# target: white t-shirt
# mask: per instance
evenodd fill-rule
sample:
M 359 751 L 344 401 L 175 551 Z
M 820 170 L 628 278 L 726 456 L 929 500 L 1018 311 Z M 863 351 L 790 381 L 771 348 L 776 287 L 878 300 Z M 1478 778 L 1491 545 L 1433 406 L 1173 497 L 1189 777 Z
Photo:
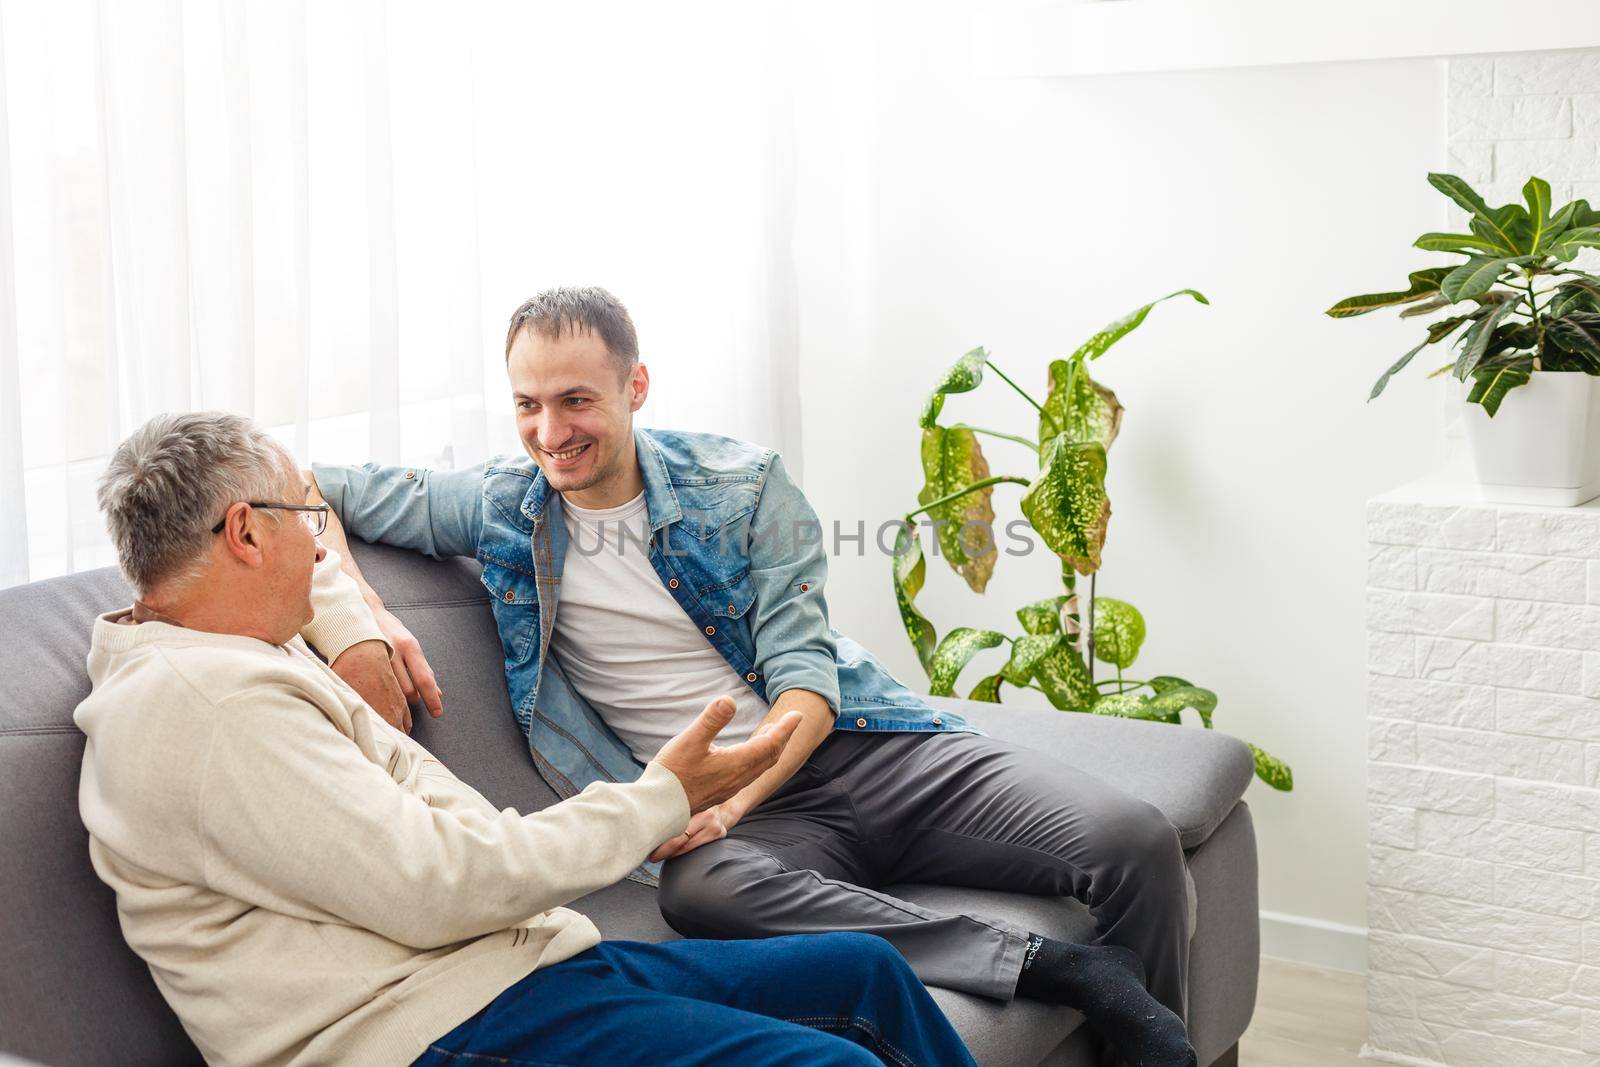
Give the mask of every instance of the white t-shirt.
M 649 560 L 650 530 L 643 492 L 627 503 L 607 509 L 582 509 L 563 499 L 563 516 L 569 536 L 551 645 L 569 681 L 641 762 L 648 762 L 664 743 L 686 728 L 713 698 L 725 694 L 734 697 L 738 712 L 717 740 L 726 745 L 747 740 L 770 708 L 728 664 L 668 591 Z

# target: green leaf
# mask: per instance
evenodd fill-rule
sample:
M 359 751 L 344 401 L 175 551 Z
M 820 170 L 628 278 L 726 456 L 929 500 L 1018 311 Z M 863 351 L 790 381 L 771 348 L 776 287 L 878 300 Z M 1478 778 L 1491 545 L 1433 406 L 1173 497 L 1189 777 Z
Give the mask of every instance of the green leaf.
M 1532 367 L 1532 355 L 1524 355 L 1522 359 L 1492 368 L 1486 368 L 1482 374 L 1474 376 L 1474 383 L 1467 397 L 1468 402 L 1481 404 L 1492 419 L 1509 390 L 1525 384 L 1530 380 Z
M 1135 660 L 1146 634 L 1146 625 L 1141 613 L 1132 605 L 1124 601 L 1106 597 L 1095 597 L 1094 604 L 1093 646 L 1095 658 L 1123 669 L 1130 667 Z
M 1548 237 L 1552 239 L 1560 233 L 1570 227 L 1588 227 L 1600 223 L 1600 214 L 1591 209 L 1586 199 L 1581 199 L 1570 202 L 1558 211 L 1551 221 Z
M 967 698 L 971 700 L 985 702 L 1000 703 L 1000 685 L 1003 678 L 999 673 L 982 678 L 974 687 Z
M 1061 710 L 1086 711 L 1099 696 L 1090 677 L 1088 667 L 1081 653 L 1068 642 L 1062 641 L 1056 648 L 1039 661 L 1034 670 L 1034 679 L 1053 706 Z
M 984 348 L 978 347 L 966 353 L 949 369 L 926 401 L 919 423 L 924 429 L 933 426 L 943 407 L 944 399 L 947 394 L 967 392 L 977 387 L 982 382 L 983 368 L 987 364 L 988 354 Z
M 1574 200 L 1555 214 L 1555 219 L 1550 220 L 1550 226 L 1554 227 L 1556 222 L 1565 222 L 1566 226 L 1600 226 L 1600 211 L 1595 211 L 1586 200 Z
M 1042 462 L 1056 436 L 1062 434 L 1070 441 L 1097 441 L 1107 450 L 1116 437 L 1124 410 L 1113 391 L 1093 380 L 1083 360 L 1053 360 L 1048 369 L 1049 390 L 1039 416 L 1039 453 Z
M 1584 281 L 1567 281 L 1555 287 L 1556 295 L 1546 307 L 1547 316 L 1552 319 L 1559 319 L 1574 311 L 1600 311 L 1600 286 Z
M 1574 311 L 1564 317 L 1551 322 L 1547 328 L 1546 335 L 1551 342 L 1574 357 L 1574 361 L 1587 373 L 1600 374 L 1600 315 L 1593 312 Z
M 1431 344 L 1438 343 L 1466 322 L 1475 320 L 1489 313 L 1486 309 L 1480 309 L 1469 313 L 1440 320 L 1429 325 L 1426 343 Z
M 1530 177 L 1524 186 L 1523 193 L 1527 206 L 1531 229 L 1526 250 L 1531 254 L 1540 253 L 1542 245 L 1550 238 L 1551 224 L 1550 212 L 1551 202 L 1551 191 L 1549 183 L 1537 177 Z
M 1151 310 L 1158 304 L 1182 295 L 1189 295 L 1202 304 L 1210 304 L 1205 296 L 1194 289 L 1182 289 L 1166 295 L 1133 311 L 1110 323 L 1091 337 L 1074 352 L 1071 358 L 1075 360 L 1097 359 L 1116 342 L 1141 325 Z
M 1441 282 L 1441 290 L 1444 296 L 1454 302 L 1466 300 L 1487 292 L 1511 267 L 1519 257 L 1500 257 L 1474 256 L 1465 264 L 1452 270 Z
M 1149 679 L 1146 683 L 1155 693 L 1160 694 L 1175 689 L 1192 687 L 1193 683 L 1176 676 L 1159 675 Z
M 1149 705 L 1152 710 L 1171 714 L 1174 722 L 1180 719 L 1179 713 L 1185 708 L 1193 708 L 1197 712 L 1205 729 L 1212 729 L 1212 714 L 1218 701 L 1214 692 L 1199 687 L 1187 686 L 1168 689 L 1149 698 Z
M 1547 240 L 1553 238 L 1559 233 L 1572 225 L 1581 202 L 1575 201 L 1565 205 L 1552 217 L 1546 235 Z
M 929 691 L 932 696 L 953 696 L 956 677 L 975 654 L 984 649 L 995 647 L 1005 641 L 1005 636 L 997 632 L 958 626 L 945 635 L 932 655 L 929 665 Z
M 893 579 L 896 599 L 904 627 L 925 673 L 936 644 L 936 631 L 933 625 L 916 607 L 914 602 L 924 583 L 926 568 L 918 534 L 913 526 L 903 524 L 897 534 L 893 564 Z
M 1369 395 L 1369 403 L 1380 395 L 1394 374 L 1405 368 L 1418 352 L 1427 346 L 1429 342 L 1425 340 L 1403 355 L 1383 373 L 1375 383 Z
M 1465 254 L 1503 254 L 1504 250 L 1499 243 L 1469 234 L 1456 234 L 1437 232 L 1422 234 L 1414 243 L 1414 247 L 1429 251 L 1459 252 Z
M 1547 252 L 1563 263 L 1572 260 L 1586 247 L 1600 247 L 1600 227 L 1587 226 L 1568 230 L 1550 242 Z
M 1249 748 L 1253 754 L 1256 774 L 1268 785 L 1275 789 L 1287 792 L 1293 789 L 1293 772 L 1284 762 L 1252 744 Z
M 1020 688 L 1028 684 L 1039 662 L 1062 642 L 1063 638 L 1060 634 L 1026 635 L 1013 641 L 1010 658 L 1000 673 L 1006 681 Z
M 993 571 L 997 553 L 993 529 L 992 486 L 985 487 L 929 509 L 928 516 L 934 522 L 940 548 L 950 564 L 974 592 L 983 592 Z M 917 498 L 924 506 L 989 477 L 990 470 L 974 431 L 935 425 L 923 429 L 921 457 L 926 481 Z
M 1070 442 L 1063 435 L 1053 442 L 1044 469 L 1022 497 L 1021 506 L 1023 513 L 1047 545 L 1080 574 L 1089 574 L 1098 569 L 1111 511 L 1104 484 L 1107 466 L 1105 449 L 1097 442 Z
M 1491 210 L 1482 199 L 1465 181 L 1454 175 L 1433 173 L 1428 176 L 1429 183 L 1473 215 L 1471 228 L 1476 235 L 1494 244 L 1498 250 L 1508 255 L 1518 255 L 1532 250 L 1531 246 L 1519 238 L 1526 236 L 1519 231 L 1518 222 L 1523 223 L 1522 229 L 1531 230 L 1527 214 L 1522 208 L 1513 205 Z
M 1414 356 L 1424 348 L 1445 338 L 1462 324 L 1475 318 L 1479 313 L 1476 312 L 1441 320 L 1429 325 L 1427 338 L 1401 357 L 1380 376 L 1369 395 L 1369 402 L 1382 393 L 1392 376 L 1407 366 Z
M 1066 595 L 1059 595 L 1035 602 L 1018 609 L 1016 615 L 1025 632 L 1030 635 L 1057 634 L 1061 632 L 1059 613 L 1061 607 L 1071 598 Z
M 1455 367 L 1455 377 L 1464 382 L 1487 351 L 1497 325 L 1518 306 L 1515 302 L 1506 302 L 1494 306 L 1492 310 L 1476 321 L 1463 337 L 1463 346 Z
M 1441 295 L 1428 298 L 1420 303 L 1414 304 L 1401 311 L 1399 317 L 1403 319 L 1426 315 L 1451 305 L 1451 301 Z
M 1099 697 L 1088 709 L 1094 714 L 1178 724 L 1180 720 L 1177 712 L 1158 708 L 1153 705 L 1152 698 L 1132 693 L 1115 693 Z
M 1410 286 L 1407 290 L 1363 295 L 1347 298 L 1337 303 L 1326 311 L 1327 316 L 1337 318 L 1353 317 L 1381 308 L 1410 303 L 1427 297 L 1440 291 L 1440 282 L 1451 272 L 1452 268 L 1442 267 L 1412 272 L 1409 276 Z
M 1442 173 L 1429 173 L 1428 178 L 1429 183 L 1475 217 L 1487 217 L 1490 211 L 1486 203 L 1466 181 L 1456 176 Z

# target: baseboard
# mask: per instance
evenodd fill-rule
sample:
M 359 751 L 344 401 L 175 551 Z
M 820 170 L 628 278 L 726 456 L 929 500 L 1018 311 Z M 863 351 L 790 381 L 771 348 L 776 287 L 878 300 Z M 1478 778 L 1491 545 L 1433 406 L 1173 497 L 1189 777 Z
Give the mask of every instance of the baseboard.
M 1364 928 L 1282 913 L 1263 911 L 1260 915 L 1262 956 L 1337 970 L 1363 974 L 1367 973 L 1367 932 Z
M 1437 1061 L 1374 1049 L 1370 1044 L 1363 1044 L 1359 1054 L 1360 1058 L 1401 1065 L 1405 1067 L 1445 1067 L 1447 1066 Z

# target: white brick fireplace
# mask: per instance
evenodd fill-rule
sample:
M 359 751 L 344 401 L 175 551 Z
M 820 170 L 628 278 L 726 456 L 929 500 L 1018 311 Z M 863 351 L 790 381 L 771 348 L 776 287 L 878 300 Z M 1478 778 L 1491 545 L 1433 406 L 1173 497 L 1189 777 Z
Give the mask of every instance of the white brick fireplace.
M 1592 1065 L 1600 1062 L 1600 502 L 1567 510 L 1476 503 L 1469 486 L 1422 482 L 1373 500 L 1368 505 L 1369 941 L 1369 1049 L 1384 1058 L 1466 1065 Z

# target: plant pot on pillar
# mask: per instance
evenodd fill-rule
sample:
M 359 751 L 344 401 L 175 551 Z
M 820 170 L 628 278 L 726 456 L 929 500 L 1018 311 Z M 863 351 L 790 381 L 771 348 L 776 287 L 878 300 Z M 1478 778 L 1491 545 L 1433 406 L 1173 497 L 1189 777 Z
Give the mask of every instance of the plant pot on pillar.
M 1508 395 L 1493 419 L 1477 404 L 1469 404 L 1464 416 L 1464 427 L 1481 492 L 1486 501 L 1566 507 L 1582 504 L 1600 495 L 1600 377 L 1579 371 L 1540 371 L 1532 374 L 1528 383 Z M 1470 390 L 1462 385 L 1463 398 Z
M 1600 494 L 1600 277 L 1570 265 L 1584 249 L 1600 247 L 1600 212 L 1579 199 L 1552 213 L 1549 183 L 1530 177 L 1523 190 L 1526 204 L 1491 208 L 1462 179 L 1451 175 L 1429 174 L 1429 182 L 1470 214 L 1470 234 L 1428 233 L 1417 239 L 1415 247 L 1464 255 L 1468 262 L 1413 272 L 1408 290 L 1351 297 L 1333 306 L 1330 317 L 1351 317 L 1384 307 L 1402 307 L 1402 318 L 1442 312 L 1442 317 L 1428 325 L 1425 338 L 1390 367 L 1374 385 L 1368 400 L 1380 394 L 1390 378 L 1428 346 L 1450 339 L 1457 357 L 1428 376 L 1451 373 L 1461 384 L 1466 433 L 1483 497 L 1489 501 L 1573 507 Z

